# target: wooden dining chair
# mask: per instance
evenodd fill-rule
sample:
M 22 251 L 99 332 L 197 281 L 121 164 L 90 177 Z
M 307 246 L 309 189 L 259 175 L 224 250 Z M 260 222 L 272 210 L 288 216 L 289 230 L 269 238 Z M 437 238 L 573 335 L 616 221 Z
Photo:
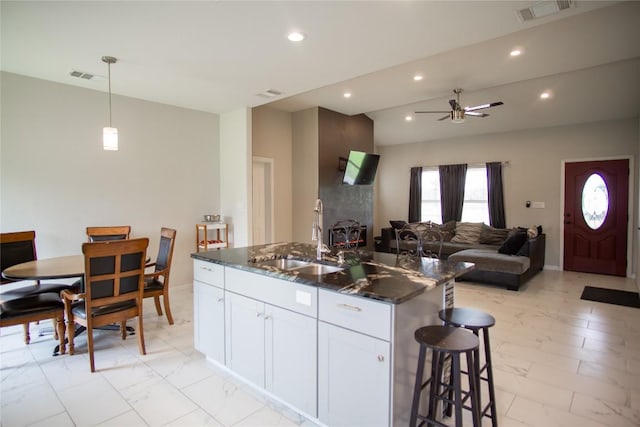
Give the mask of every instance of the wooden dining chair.
M 146 268 L 154 267 L 154 271 L 149 273 L 145 273 L 145 279 L 144 298 L 153 297 L 158 316 L 162 316 L 162 310 L 159 297 L 163 297 L 163 303 L 167 319 L 170 325 L 174 324 L 169 301 L 169 281 L 171 265 L 176 234 L 176 230 L 162 227 L 158 253 L 155 263 L 146 264 Z
M 125 240 L 129 239 L 131 228 L 130 226 L 94 226 L 90 227 L 86 227 L 86 232 L 89 242 L 107 241 L 116 240 Z
M 69 343 L 69 354 L 74 354 L 74 332 L 76 323 L 86 328 L 91 372 L 95 372 L 93 333 L 94 328 L 119 322 L 122 339 L 126 339 L 126 320 L 138 317 L 136 330 L 140 354 L 146 354 L 144 339 L 142 307 L 146 253 L 149 238 L 138 239 L 85 243 L 81 247 L 85 260 L 85 288 L 84 293 L 62 292 L 67 320 L 67 332 Z
M 57 310 L 55 303 L 52 299 L 51 295 L 61 303 L 59 295 L 62 290 L 69 289 L 74 289 L 74 285 L 63 283 L 41 283 L 37 281 L 16 282 L 2 277 L 1 284 L 6 285 L 13 284 L 0 291 L 0 301 L 3 305 L 0 316 L 7 316 L 11 318 L 12 324 L 24 324 L 24 340 L 27 345 L 30 341 L 30 322 L 53 318 L 54 335 L 58 335 L 57 317 L 54 315 Z M 37 260 L 35 239 L 36 235 L 35 230 L 4 233 L 0 233 L 0 267 L 2 271 L 12 266 L 26 262 Z M 47 294 L 47 297 L 37 298 L 40 294 Z M 3 318 L 3 325 L 7 324 L 9 320 Z
M 16 297 L 5 300 L 4 297 L 0 296 L 0 327 L 12 326 L 22 324 L 24 329 L 24 340 L 25 344 L 30 344 L 30 339 L 29 326 L 30 322 L 38 322 L 42 320 L 52 319 L 54 323 L 54 336 L 59 342 L 59 353 L 65 353 L 64 305 L 58 293 L 41 293 L 38 294 Z

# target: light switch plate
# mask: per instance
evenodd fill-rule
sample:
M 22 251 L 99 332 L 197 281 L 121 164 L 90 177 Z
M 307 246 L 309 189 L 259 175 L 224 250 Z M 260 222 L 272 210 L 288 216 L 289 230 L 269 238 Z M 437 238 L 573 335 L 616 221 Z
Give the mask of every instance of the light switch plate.
M 543 209 L 545 208 L 545 202 L 537 202 L 535 201 L 531 203 L 531 206 L 532 208 Z

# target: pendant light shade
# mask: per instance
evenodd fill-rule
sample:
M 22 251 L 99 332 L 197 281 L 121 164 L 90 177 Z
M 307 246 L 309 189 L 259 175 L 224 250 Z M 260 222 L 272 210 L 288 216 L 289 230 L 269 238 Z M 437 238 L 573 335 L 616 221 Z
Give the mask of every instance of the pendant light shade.
M 103 150 L 118 151 L 118 132 L 117 128 L 109 127 L 103 127 Z
M 118 62 L 115 57 L 107 56 L 103 56 L 102 61 L 108 64 L 108 71 L 109 105 L 109 126 L 103 128 L 103 150 L 118 151 L 118 133 L 117 128 L 112 127 L 112 123 L 111 104 L 111 85 L 110 70 L 111 64 Z

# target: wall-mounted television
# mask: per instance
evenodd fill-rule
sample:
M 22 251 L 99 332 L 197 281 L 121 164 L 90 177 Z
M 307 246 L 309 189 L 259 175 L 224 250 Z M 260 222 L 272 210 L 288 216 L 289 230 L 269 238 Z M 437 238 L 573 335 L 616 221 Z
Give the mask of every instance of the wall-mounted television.
M 373 184 L 380 156 L 376 154 L 372 154 L 351 150 L 347 161 L 343 178 L 343 184 L 352 185 L 369 185 Z

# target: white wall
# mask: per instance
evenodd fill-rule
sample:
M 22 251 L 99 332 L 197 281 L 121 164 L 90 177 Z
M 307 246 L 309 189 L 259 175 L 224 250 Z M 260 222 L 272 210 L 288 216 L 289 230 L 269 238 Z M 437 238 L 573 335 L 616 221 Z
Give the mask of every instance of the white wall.
M 230 239 L 231 247 L 243 247 L 251 244 L 252 229 L 251 224 L 252 151 L 251 142 L 251 109 L 243 108 L 220 115 L 220 204 L 222 208 L 221 212 L 226 222 L 230 224 Z
M 377 177 L 377 187 L 375 226 L 377 236 L 381 227 L 389 227 L 388 220 L 407 219 L 408 209 L 410 168 L 414 166 L 429 166 L 458 163 L 482 163 L 490 161 L 508 161 L 509 165 L 503 169 L 507 227 L 541 224 L 546 235 L 546 265 L 551 268 L 559 268 L 562 264 L 560 249 L 562 207 L 561 192 L 561 160 L 574 160 L 618 156 L 632 156 L 632 160 L 638 156 L 638 118 L 630 119 L 496 134 L 420 143 L 390 146 L 378 146 L 377 151 L 381 156 Z M 525 208 L 525 200 L 545 202 L 545 209 Z M 633 197 L 630 201 L 633 210 L 632 221 L 637 221 L 637 203 Z M 630 184 L 633 196 L 638 194 L 634 179 Z M 634 175 L 637 174 L 637 162 L 633 161 L 635 168 Z
M 314 209 L 316 200 L 319 196 L 319 165 L 318 108 L 314 107 L 293 114 L 293 191 L 293 241 L 311 244 L 312 225 L 315 218 Z
M 1 77 L 1 140 L 0 231 L 5 232 L 36 229 L 38 256 L 43 258 L 81 253 L 81 243 L 86 241 L 85 226 L 131 224 L 133 237 L 150 237 L 149 254 L 154 260 L 157 254 L 160 228 L 164 226 L 178 229 L 172 272 L 172 283 L 180 284 L 192 282 L 192 265 L 190 254 L 195 251 L 195 223 L 202 220 L 202 214 L 219 212 L 219 120 L 217 115 L 113 95 L 113 125 L 118 128 L 120 151 L 108 152 L 102 149 L 101 133 L 108 120 L 107 97 L 105 93 L 2 72 Z
M 265 106 L 252 109 L 252 145 L 253 155 L 273 159 L 274 172 L 274 193 L 273 197 L 274 205 L 274 241 L 292 241 L 292 125 L 292 113 L 278 110 Z

